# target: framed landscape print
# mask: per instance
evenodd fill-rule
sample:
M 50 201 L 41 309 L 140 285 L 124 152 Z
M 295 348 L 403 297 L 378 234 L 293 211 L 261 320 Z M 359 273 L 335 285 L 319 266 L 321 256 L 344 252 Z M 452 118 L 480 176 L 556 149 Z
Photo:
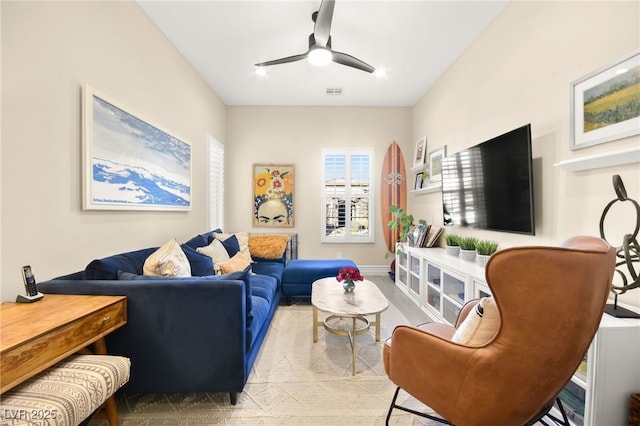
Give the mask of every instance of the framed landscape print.
M 440 148 L 429 153 L 429 178 L 430 182 L 440 182 L 442 179 L 442 160 L 446 154 L 446 148 L 444 146 Z
M 293 202 L 294 194 L 294 181 L 295 177 L 293 164 L 253 164 L 253 225 L 257 227 L 294 227 L 294 206 Z
M 626 57 L 571 83 L 571 143 L 570 148 L 574 150 L 619 139 L 640 133 L 640 50 Z
M 191 210 L 191 145 L 183 139 L 177 137 L 135 114 L 90 86 L 85 85 L 83 95 L 83 209 L 110 210 Z

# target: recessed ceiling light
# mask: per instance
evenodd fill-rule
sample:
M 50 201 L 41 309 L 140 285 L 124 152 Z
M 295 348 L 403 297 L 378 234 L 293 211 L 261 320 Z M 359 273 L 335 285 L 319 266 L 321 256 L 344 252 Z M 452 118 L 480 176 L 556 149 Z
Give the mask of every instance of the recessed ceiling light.
M 266 71 L 265 67 L 255 67 L 254 71 L 255 73 L 256 74 L 262 76 L 266 75 Z

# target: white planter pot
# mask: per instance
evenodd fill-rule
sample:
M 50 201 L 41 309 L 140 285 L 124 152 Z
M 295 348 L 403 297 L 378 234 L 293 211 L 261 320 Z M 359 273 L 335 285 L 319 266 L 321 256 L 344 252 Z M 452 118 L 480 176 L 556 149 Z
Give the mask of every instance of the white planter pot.
M 446 246 L 446 254 L 453 256 L 459 256 L 460 252 L 460 247 L 458 246 Z
M 477 262 L 479 266 L 484 267 L 491 256 L 492 255 L 483 255 L 477 254 Z
M 476 256 L 476 252 L 474 248 L 474 250 L 468 250 L 460 249 L 460 257 L 464 260 L 472 262 L 475 261 Z

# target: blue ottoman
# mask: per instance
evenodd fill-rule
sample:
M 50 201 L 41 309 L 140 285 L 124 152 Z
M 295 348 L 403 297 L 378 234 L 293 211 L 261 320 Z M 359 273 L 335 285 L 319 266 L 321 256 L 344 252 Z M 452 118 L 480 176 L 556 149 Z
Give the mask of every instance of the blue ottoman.
M 286 297 L 287 302 L 290 303 L 291 296 L 310 296 L 312 283 L 318 279 L 337 276 L 340 269 L 348 267 L 358 268 L 352 260 L 344 259 L 322 259 L 318 260 L 310 259 L 293 259 L 287 263 L 283 272 L 281 289 L 282 295 Z

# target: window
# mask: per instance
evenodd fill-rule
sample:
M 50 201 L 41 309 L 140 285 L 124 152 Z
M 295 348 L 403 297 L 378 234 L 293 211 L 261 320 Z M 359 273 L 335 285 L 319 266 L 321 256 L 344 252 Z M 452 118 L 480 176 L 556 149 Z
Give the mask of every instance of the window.
M 375 225 L 372 208 L 374 190 L 372 182 L 373 154 L 373 149 L 365 148 L 358 149 L 322 149 L 322 203 L 321 207 L 322 215 L 322 242 L 352 243 L 363 242 L 369 243 L 374 242 L 374 233 L 371 225 Z
M 207 134 L 208 182 L 208 221 L 209 229 L 215 229 L 217 228 L 224 229 L 224 145 Z

